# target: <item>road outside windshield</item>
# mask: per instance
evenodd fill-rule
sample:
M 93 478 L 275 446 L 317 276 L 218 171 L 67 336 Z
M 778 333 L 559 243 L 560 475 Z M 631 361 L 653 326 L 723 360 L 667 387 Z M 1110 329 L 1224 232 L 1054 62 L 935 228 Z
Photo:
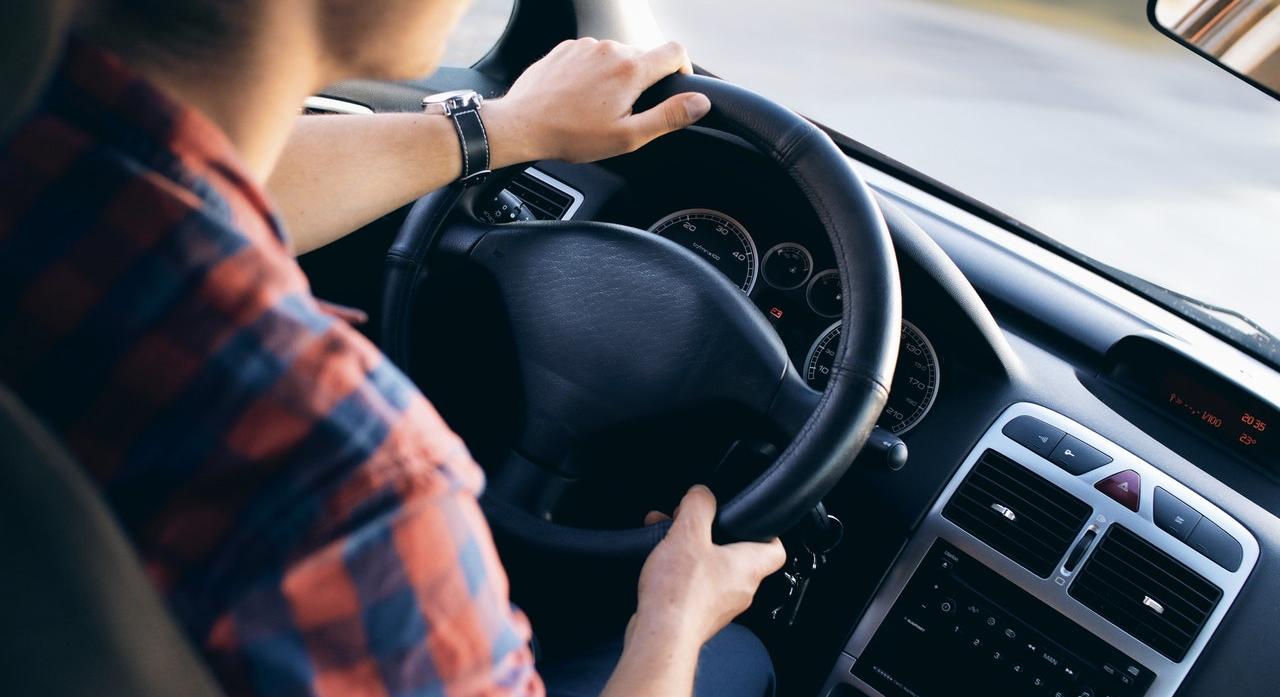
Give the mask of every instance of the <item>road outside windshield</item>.
M 1170 289 L 1240 312 L 1280 335 L 1280 167 L 1280 104 L 1160 35 L 1147 24 L 1143 0 L 649 0 L 663 33 L 686 44 L 695 62 L 717 74 L 761 92 L 1014 217 L 1086 255 Z M 479 6 L 502 4 L 504 0 L 480 0 Z

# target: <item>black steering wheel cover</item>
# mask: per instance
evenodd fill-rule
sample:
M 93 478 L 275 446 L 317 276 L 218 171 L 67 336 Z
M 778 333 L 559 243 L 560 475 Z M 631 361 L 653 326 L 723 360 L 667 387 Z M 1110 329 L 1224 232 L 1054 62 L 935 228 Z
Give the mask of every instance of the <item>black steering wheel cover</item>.
M 829 236 L 844 289 L 842 314 L 843 328 L 831 378 L 812 415 L 771 467 L 743 491 L 721 505 L 717 519 L 717 538 L 727 540 L 764 540 L 778 535 L 798 522 L 836 484 L 856 458 L 884 408 L 896 361 L 901 322 L 901 297 L 896 259 L 887 228 L 871 192 L 827 134 L 791 111 L 739 86 L 703 76 L 674 75 L 659 82 L 642 96 L 635 108 L 640 111 L 678 93 L 700 92 L 709 96 L 713 109 L 698 125 L 740 136 L 774 161 L 796 184 Z M 456 185 L 422 198 L 414 207 L 388 253 L 383 310 L 383 348 L 401 368 L 409 365 L 409 331 L 414 295 L 434 239 L 462 193 Z M 640 529 L 624 531 L 580 530 L 550 523 L 534 526 L 534 517 L 510 505 L 489 501 L 484 508 L 493 526 L 518 533 L 527 543 L 557 551 L 598 554 L 607 549 L 617 556 L 645 555 L 661 536 Z
M 386 255 L 380 320 L 381 348 L 395 364 L 407 373 L 410 366 L 412 316 L 417 289 L 423 277 L 426 258 L 444 222 L 465 190 L 459 182 L 419 198 L 411 209 Z
M 678 93 L 694 91 L 708 95 L 713 109 L 698 125 L 737 135 L 753 145 L 780 166 L 800 190 L 829 236 L 844 289 L 841 338 L 829 384 L 810 419 L 769 469 L 743 491 L 721 506 L 717 522 L 723 535 L 731 539 L 767 539 L 793 526 L 835 485 L 856 458 L 885 406 L 896 361 L 901 322 L 901 297 L 898 269 L 889 232 L 872 194 L 845 157 L 824 132 L 791 111 L 755 93 L 714 78 L 678 75 L 665 79 L 646 92 L 635 108 L 639 111 Z

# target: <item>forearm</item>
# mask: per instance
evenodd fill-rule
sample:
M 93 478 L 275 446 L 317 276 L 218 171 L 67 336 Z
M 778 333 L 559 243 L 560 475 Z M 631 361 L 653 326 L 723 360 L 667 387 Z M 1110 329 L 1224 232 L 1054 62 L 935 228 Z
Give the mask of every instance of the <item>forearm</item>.
M 666 629 L 637 620 L 627 638 L 622 655 L 601 697 L 680 697 L 692 694 L 698 655 L 702 646 L 677 630 Z
M 461 156 L 457 133 L 450 119 L 438 115 L 404 114 L 300 116 L 289 140 L 268 181 L 268 188 L 294 241 L 298 255 L 324 245 L 456 179 L 461 173 Z M 537 154 L 520 146 L 529 140 L 518 132 L 518 124 L 509 118 L 500 99 L 487 103 L 482 114 L 491 140 L 491 168 L 498 168 L 535 158 Z
M 661 135 L 685 127 L 707 113 L 712 106 L 705 96 L 692 93 L 674 96 L 647 110 L 636 113 L 632 109 L 642 91 L 667 74 L 692 71 L 685 50 L 673 42 L 644 53 L 614 42 L 581 39 L 562 43 L 524 72 L 501 99 L 486 101 L 481 113 L 490 147 L 490 170 L 549 158 L 584 163 L 631 151 Z M 293 237 L 297 254 L 322 246 L 456 179 L 461 174 L 461 149 L 453 122 L 445 116 L 420 114 L 301 116 L 268 180 L 268 188 Z

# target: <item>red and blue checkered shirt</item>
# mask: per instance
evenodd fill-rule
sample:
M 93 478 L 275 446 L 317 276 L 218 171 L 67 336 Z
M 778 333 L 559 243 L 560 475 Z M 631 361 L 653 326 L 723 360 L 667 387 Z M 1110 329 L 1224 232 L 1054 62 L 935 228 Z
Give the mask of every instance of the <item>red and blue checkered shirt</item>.
M 0 151 L 0 376 L 66 443 L 100 487 L 184 629 L 202 650 L 229 694 L 262 696 L 537 695 L 544 692 L 528 650 L 529 623 L 509 602 L 507 581 L 476 499 L 483 476 L 464 447 L 411 382 L 356 330 L 328 314 L 312 295 L 269 202 L 243 168 L 226 136 L 199 112 L 176 104 L 109 55 L 74 42 L 41 105 Z

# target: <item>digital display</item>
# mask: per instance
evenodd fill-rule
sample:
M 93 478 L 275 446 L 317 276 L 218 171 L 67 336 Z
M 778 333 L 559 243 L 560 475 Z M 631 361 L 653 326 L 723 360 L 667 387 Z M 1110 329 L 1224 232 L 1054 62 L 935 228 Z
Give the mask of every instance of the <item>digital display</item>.
M 1157 398 L 1165 410 L 1176 418 L 1193 424 L 1206 435 L 1252 459 L 1260 455 L 1274 451 L 1280 427 L 1271 411 L 1263 406 L 1235 400 L 1192 380 L 1189 376 L 1176 373 L 1166 373 L 1151 386 L 1151 398 Z
M 1167 347 L 1142 338 L 1132 337 L 1122 341 L 1110 352 L 1112 360 L 1111 376 L 1161 413 L 1244 459 L 1260 466 L 1273 474 L 1280 475 L 1280 410 L 1270 402 L 1242 386 L 1208 369 L 1194 360 Z

